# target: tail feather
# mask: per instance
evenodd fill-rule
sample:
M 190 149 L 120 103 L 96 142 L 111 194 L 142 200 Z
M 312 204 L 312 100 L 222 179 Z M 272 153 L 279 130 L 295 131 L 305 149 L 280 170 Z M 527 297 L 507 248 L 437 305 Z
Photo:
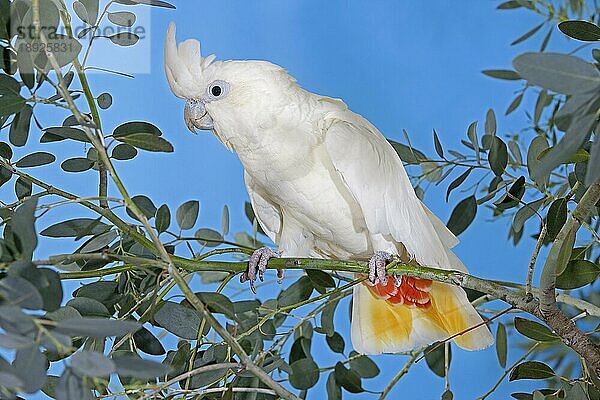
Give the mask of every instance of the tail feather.
M 433 281 L 430 294 L 431 304 L 428 308 L 410 308 L 402 304 L 394 304 L 389 301 L 375 296 L 366 285 L 360 284 L 355 286 L 353 296 L 352 341 L 355 349 L 359 352 L 365 354 L 391 353 L 412 350 L 450 337 L 482 323 L 482 318 L 469 302 L 464 291 L 458 287 Z M 493 338 L 486 325 L 482 325 L 454 338 L 455 343 L 460 347 L 467 350 L 478 350 L 487 347 L 493 343 Z

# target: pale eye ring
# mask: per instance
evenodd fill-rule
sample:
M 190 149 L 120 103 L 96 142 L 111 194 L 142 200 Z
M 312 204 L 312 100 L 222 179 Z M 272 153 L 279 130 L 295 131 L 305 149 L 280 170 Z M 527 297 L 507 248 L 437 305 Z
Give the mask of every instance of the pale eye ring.
M 229 92 L 229 85 L 226 81 L 220 80 L 215 80 L 208 86 L 207 91 L 207 95 L 210 100 L 218 100 L 224 98 Z

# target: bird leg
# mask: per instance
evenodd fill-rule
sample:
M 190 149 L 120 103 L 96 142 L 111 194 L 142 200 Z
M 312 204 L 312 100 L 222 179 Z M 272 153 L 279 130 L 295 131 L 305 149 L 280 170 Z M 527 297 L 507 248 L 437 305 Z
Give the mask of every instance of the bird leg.
M 388 281 L 386 269 L 387 264 L 394 260 L 394 256 L 388 252 L 382 251 L 376 251 L 369 261 L 369 281 L 371 285 L 375 285 L 380 284 L 384 286 L 387 285 Z M 395 278 L 395 284 L 397 281 Z
M 247 269 L 240 277 L 240 282 L 245 283 L 243 282 L 249 281 L 252 292 L 257 293 L 254 284 L 258 276 L 261 282 L 264 281 L 264 273 L 265 273 L 268 261 L 272 258 L 279 257 L 279 254 L 267 247 L 261 247 L 253 252 L 249 260 Z M 283 276 L 283 270 L 277 270 L 278 283 L 281 283 Z

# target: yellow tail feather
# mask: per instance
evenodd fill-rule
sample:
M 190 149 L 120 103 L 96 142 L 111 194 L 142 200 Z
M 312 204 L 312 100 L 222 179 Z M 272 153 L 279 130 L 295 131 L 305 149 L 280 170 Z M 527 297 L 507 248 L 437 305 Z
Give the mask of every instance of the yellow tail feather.
M 403 305 L 396 305 L 375 296 L 367 286 L 360 284 L 355 286 L 353 296 L 352 340 L 355 350 L 364 354 L 390 353 L 411 350 L 449 337 L 481 323 L 482 319 L 469 302 L 464 291 L 458 287 L 433 281 L 431 292 L 431 306 L 427 308 L 409 308 Z M 459 347 L 469 350 L 478 350 L 487 347 L 493 343 L 493 339 L 487 327 L 483 325 L 453 339 Z

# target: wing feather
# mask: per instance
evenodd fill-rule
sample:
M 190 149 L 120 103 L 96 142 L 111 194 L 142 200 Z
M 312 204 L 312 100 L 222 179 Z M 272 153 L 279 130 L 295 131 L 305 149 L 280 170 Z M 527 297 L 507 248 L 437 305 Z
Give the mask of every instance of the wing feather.
M 275 205 L 268 201 L 265 197 L 261 195 L 260 190 L 253 184 L 251 176 L 245 171 L 245 181 L 251 204 L 258 222 L 266 234 L 274 243 L 278 243 L 277 237 L 278 237 L 281 231 L 281 216 L 279 208 Z
M 346 109 L 327 112 L 324 116 L 321 124 L 324 143 L 335 169 L 340 175 L 361 208 L 370 236 L 383 235 L 398 243 L 402 243 L 413 258 L 421 264 L 443 268 L 452 268 L 448 253 L 457 240 L 441 221 L 425 208 L 416 195 L 401 161 L 393 148 L 380 132 L 364 118 Z

